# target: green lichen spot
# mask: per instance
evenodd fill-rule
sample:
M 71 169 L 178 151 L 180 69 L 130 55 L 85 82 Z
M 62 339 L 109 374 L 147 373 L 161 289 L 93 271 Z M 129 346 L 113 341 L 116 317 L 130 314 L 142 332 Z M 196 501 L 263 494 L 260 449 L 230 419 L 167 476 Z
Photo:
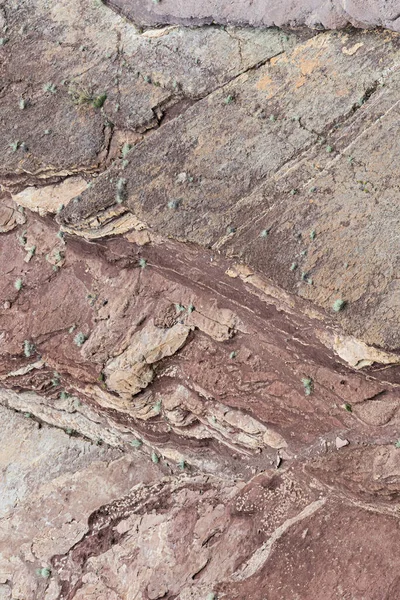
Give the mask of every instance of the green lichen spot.
M 51 569 L 46 567 L 45 568 L 39 569 L 37 571 L 37 575 L 43 578 L 48 579 L 51 575 Z
M 313 391 L 313 381 L 311 378 L 307 377 L 306 378 L 302 378 L 301 382 L 302 381 L 304 388 L 305 395 L 311 395 Z
M 105 93 L 99 95 L 92 100 L 92 106 L 97 109 L 101 109 L 104 104 L 107 98 L 107 94 Z
M 80 347 L 84 344 L 87 339 L 87 337 L 84 333 L 80 332 L 74 337 L 74 343 L 79 347 Z
M 333 303 L 332 308 L 334 312 L 339 312 L 345 308 L 346 303 L 347 302 L 341 299 L 338 299 Z
M 57 86 L 50 82 L 48 82 L 43 86 L 43 90 L 48 93 L 55 94 L 57 90 Z
M 124 160 L 132 148 L 132 145 L 126 142 L 123 146 L 121 152 L 122 157 Z
M 32 356 L 35 352 L 36 351 L 35 346 L 31 341 L 27 340 L 25 340 L 24 343 L 24 355 L 28 358 Z
M 132 447 L 136 448 L 140 448 L 143 444 L 143 442 L 139 439 L 135 438 L 137 439 L 130 440 L 132 441 L 130 443 Z

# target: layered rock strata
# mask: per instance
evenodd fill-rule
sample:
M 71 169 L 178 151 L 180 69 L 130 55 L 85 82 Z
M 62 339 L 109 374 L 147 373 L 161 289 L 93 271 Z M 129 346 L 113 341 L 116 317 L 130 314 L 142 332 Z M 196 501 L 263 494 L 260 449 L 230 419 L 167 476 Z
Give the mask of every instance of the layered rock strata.
M 67 2 L 61 7 L 39 0 L 32 3 L 1 3 L 2 37 L 0 259 L 0 400 L 3 419 L 1 461 L 4 485 L 1 528 L 0 598 L 23 600 L 203 598 L 360 598 L 392 600 L 400 592 L 397 570 L 399 468 L 399 363 L 397 128 L 400 47 L 398 34 L 387 31 L 261 30 L 230 27 L 140 29 L 103 3 Z

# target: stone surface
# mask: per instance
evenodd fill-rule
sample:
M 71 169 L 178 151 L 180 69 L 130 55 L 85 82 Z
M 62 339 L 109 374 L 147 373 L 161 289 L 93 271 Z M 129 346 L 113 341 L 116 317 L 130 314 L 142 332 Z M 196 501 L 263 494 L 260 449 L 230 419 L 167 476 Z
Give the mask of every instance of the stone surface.
M 25 222 L 25 218 L 22 212 L 18 210 L 18 205 L 5 195 L 1 200 L 0 211 L 0 233 L 5 233 L 10 231 L 14 229 L 19 225 L 23 225 Z
M 72 175 L 88 176 L 120 153 L 123 143 L 135 143 L 141 139 L 137 134 L 157 126 L 174 106 L 184 106 L 231 80 L 239 73 L 282 52 L 296 40 L 296 35 L 288 36 L 278 31 L 272 33 L 236 30 L 222 31 L 215 29 L 204 32 L 193 30 L 187 34 L 177 28 L 168 28 L 153 35 L 147 34 L 139 35 L 137 30 L 97 1 L 67 3 L 49 10 L 46 0 L 35 0 L 28 6 L 8 0 L 3 7 L 7 40 L 0 48 L 4 70 L 2 77 L 7 92 L 2 95 L 0 106 L 0 121 L 2 125 L 0 144 L 3 158 L 0 175 L 3 184 L 19 191 L 26 187 L 55 182 Z M 121 132 L 121 143 L 113 145 L 111 136 L 114 126 Z M 35 69 L 37 56 L 47 57 L 45 69 Z M 93 102 L 104 93 L 107 97 L 102 107 L 94 107 Z M 219 61 L 213 60 L 218 53 Z
M 150 462 L 140 463 L 140 458 L 127 455 L 123 456 L 115 450 L 94 444 L 57 429 L 42 427 L 31 418 L 18 414 L 9 414 L 2 408 L 0 467 L 2 474 L 1 495 L 0 548 L 0 590 L 4 598 L 24 598 L 28 600 L 60 597 L 62 579 L 56 578 L 52 562 L 55 556 L 65 554 L 87 537 L 91 527 L 90 518 L 100 507 L 116 500 L 136 486 L 154 482 L 162 476 L 161 470 Z M 48 579 L 40 577 L 36 570 L 49 567 L 52 576 Z
M 383 230 L 383 221 L 393 231 L 398 216 L 393 198 L 397 197 L 396 176 L 392 166 L 393 142 L 390 134 L 397 126 L 398 52 L 398 34 L 365 33 L 320 34 L 273 58 L 266 64 L 239 76 L 232 82 L 199 101 L 182 115 L 166 124 L 129 152 L 129 164 L 122 168 L 118 161 L 83 194 L 80 202 L 69 204 L 59 217 L 60 223 L 69 227 L 114 204 L 118 178 L 126 178 L 125 205 L 148 228 L 182 241 L 195 243 L 246 263 L 271 278 L 277 285 L 316 303 L 331 313 L 336 300 L 341 299 L 348 304 L 335 318 L 344 330 L 364 342 L 390 350 L 398 348 L 397 328 L 392 325 L 398 321 L 396 259 L 391 260 L 392 237 Z M 354 70 L 363 69 L 363 78 L 354 77 Z M 379 238 L 380 252 L 376 253 L 375 242 Z M 356 53 L 347 54 L 357 45 Z M 179 177 L 186 173 L 185 183 Z
M 146 26 L 173 23 L 188 25 L 223 24 L 249 25 L 259 27 L 284 26 L 295 27 L 306 25 L 317 30 L 345 28 L 347 24 L 363 28 L 378 27 L 385 27 L 396 31 L 400 31 L 400 14 L 398 2 L 394 0 L 333 0 L 329 2 L 322 0 L 282 0 L 232 0 L 228 1 L 206 0 L 163 0 L 154 3 L 150 0 L 102 0 L 109 6 L 125 15 L 136 23 Z
M 398 595 L 400 368 L 397 286 L 398 198 L 397 161 L 399 36 L 391 31 L 246 29 L 237 26 L 188 28 L 173 25 L 143 30 L 101 2 L 69 1 L 50 6 L 46 0 L 23 1 L 5 0 L 0 9 L 2 77 L 0 104 L 2 162 L 0 168 L 0 323 L 1 487 L 0 598 L 19 600 L 119 600 L 125 598 L 198 600 L 209 597 L 269 600 L 325 598 L 393 600 Z M 161 15 L 173 5 L 166 0 L 141 8 Z
M 269 469 L 245 482 L 228 480 L 224 475 L 208 476 L 188 471 L 183 473 L 164 462 L 155 465 L 135 449 L 122 452 L 49 427 L 29 417 L 0 408 L 2 422 L 0 464 L 2 474 L 0 528 L 0 593 L 7 599 L 104 599 L 176 597 L 202 599 L 214 594 L 219 598 L 269 598 L 273 600 L 285 597 L 301 598 L 320 597 L 322 591 L 326 598 L 350 597 L 392 600 L 398 591 L 398 483 L 389 498 L 384 489 L 399 471 L 399 455 L 395 450 L 377 449 L 368 456 L 361 450 L 345 450 L 347 470 L 338 476 L 343 485 L 332 490 L 333 473 L 337 479 L 339 465 L 333 454 L 311 463 L 312 479 L 297 463 L 279 473 Z M 357 489 L 348 489 L 347 481 L 353 483 L 357 471 Z M 42 569 L 48 569 L 46 577 L 41 576 Z M 326 568 L 334 561 L 335 569 Z
M 49 185 L 43 188 L 28 187 L 13 196 L 13 201 L 18 205 L 29 210 L 38 212 L 42 217 L 49 213 L 54 214 L 68 204 L 71 199 L 77 196 L 87 188 L 87 182 L 82 177 L 72 177 L 67 179 L 59 184 Z
M 160 361 L 166 357 L 174 355 L 185 343 L 190 329 L 179 323 L 164 329 L 159 328 L 150 322 L 133 337 L 130 344 L 126 350 L 107 363 L 104 369 L 107 388 L 128 399 L 137 394 L 151 382 L 154 376 L 154 372 L 151 365 Z
M 343 439 L 339 437 L 336 437 L 335 443 L 336 447 L 338 450 L 348 445 L 349 443 L 350 442 L 346 439 Z

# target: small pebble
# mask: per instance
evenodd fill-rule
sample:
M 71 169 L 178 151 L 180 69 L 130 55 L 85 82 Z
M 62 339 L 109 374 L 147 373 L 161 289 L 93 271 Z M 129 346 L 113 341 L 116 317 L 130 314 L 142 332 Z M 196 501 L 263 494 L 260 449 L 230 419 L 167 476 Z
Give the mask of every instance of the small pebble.
M 336 447 L 338 450 L 348 445 L 349 445 L 349 441 L 347 439 L 343 439 L 339 437 L 336 437 L 335 443 Z

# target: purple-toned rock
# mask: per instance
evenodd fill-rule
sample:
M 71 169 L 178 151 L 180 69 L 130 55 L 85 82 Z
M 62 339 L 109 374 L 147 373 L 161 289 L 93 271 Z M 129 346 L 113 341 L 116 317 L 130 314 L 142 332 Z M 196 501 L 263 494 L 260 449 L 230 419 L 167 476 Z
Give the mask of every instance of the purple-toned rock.
M 145 26 L 172 24 L 195 25 L 209 25 L 213 24 L 264 27 L 297 27 L 305 25 L 314 29 L 340 29 L 350 24 L 360 28 L 383 27 L 398 31 L 400 30 L 400 9 L 397 0 L 335 0 L 328 2 L 321 0 L 206 0 L 145 0 L 105 0 L 106 4 L 122 13 L 138 24 Z

